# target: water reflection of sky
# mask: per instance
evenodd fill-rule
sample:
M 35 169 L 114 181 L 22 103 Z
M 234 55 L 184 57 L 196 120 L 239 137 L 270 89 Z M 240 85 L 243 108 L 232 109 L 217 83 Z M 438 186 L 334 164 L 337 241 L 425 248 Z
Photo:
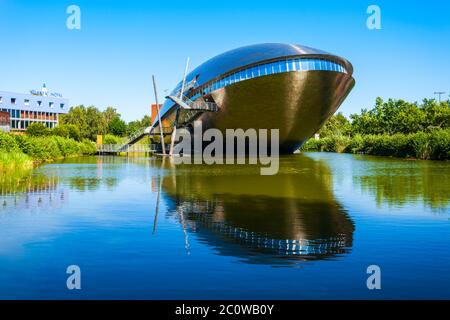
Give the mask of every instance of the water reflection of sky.
M 43 166 L 17 184 L 4 184 L 1 198 L 0 217 L 0 261 L 3 271 L 0 275 L 0 296 L 43 298 L 53 297 L 184 298 L 307 298 L 448 297 L 450 254 L 448 185 L 450 168 L 446 163 L 409 161 L 317 153 L 283 158 L 279 176 L 263 177 L 253 174 L 259 169 L 236 167 L 173 166 L 160 160 L 113 158 L 72 159 Z M 78 263 L 83 271 L 84 291 L 77 293 L 65 290 L 65 266 Z M 384 290 L 378 293 L 370 292 L 365 288 L 366 268 L 370 263 L 382 266 Z

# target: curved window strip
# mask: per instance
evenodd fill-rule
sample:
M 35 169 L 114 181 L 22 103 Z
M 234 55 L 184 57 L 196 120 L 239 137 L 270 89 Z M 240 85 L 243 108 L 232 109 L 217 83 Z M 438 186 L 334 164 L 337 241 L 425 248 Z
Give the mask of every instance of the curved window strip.
M 245 69 L 240 70 L 225 77 L 215 81 L 197 89 L 195 94 L 189 99 L 194 100 L 203 95 L 208 94 L 213 91 L 241 81 L 243 81 L 258 77 L 285 72 L 310 71 L 329 71 L 343 73 L 348 73 L 344 66 L 334 61 L 322 59 L 302 59 L 298 58 L 296 59 L 287 59 L 258 65 Z

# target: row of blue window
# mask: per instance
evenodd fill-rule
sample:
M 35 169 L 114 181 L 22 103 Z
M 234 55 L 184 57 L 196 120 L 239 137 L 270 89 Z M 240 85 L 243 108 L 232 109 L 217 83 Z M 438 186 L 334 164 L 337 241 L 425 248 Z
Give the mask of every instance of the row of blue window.
M 9 113 L 11 118 L 21 118 L 20 114 L 20 110 L 12 109 L 6 109 L 2 108 L 0 111 L 7 112 Z M 41 114 L 47 116 L 53 115 L 56 113 L 46 112 L 41 112 Z M 38 115 L 38 111 L 28 111 L 29 113 L 34 115 L 36 116 Z M 24 112 L 26 112 L 25 110 Z
M 321 59 L 288 59 L 259 65 L 246 69 L 242 70 L 227 76 L 227 77 L 220 79 L 205 87 L 199 92 L 189 99 L 194 100 L 202 95 L 210 93 L 210 92 L 238 82 L 254 78 L 278 73 L 298 71 L 310 71 L 314 70 L 331 71 L 343 73 L 348 73 L 342 65 L 332 61 Z

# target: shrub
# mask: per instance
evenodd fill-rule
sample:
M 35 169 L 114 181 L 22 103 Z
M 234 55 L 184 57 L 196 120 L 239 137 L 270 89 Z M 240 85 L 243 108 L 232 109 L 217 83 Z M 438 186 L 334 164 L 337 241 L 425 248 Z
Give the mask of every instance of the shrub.
M 56 159 L 62 157 L 62 154 L 60 150 L 58 145 L 53 137 L 28 137 L 28 143 L 26 143 L 26 147 L 23 151 L 27 154 L 32 158 L 36 160 L 49 160 Z
M 121 138 L 114 135 L 108 134 L 104 135 L 103 144 L 120 144 L 122 139 Z
M 415 158 L 425 160 L 450 160 L 450 130 L 446 129 L 437 129 L 430 132 L 418 132 L 410 134 L 403 134 L 399 133 L 392 135 L 383 134 L 377 135 L 362 135 L 358 134 L 351 138 L 344 136 L 332 136 L 316 140 L 309 140 L 301 150 L 306 151 L 344 152 L 357 154 L 361 153 L 370 155 L 402 157 L 407 158 Z
M 431 153 L 431 159 L 440 160 L 450 160 L 450 130 L 444 130 L 441 129 L 433 131 L 430 135 Z
M 96 144 L 93 142 L 87 139 L 84 139 L 80 144 L 80 150 L 82 154 L 91 155 L 96 154 L 97 152 Z
M 69 137 L 69 131 L 66 125 L 59 125 L 51 130 L 51 134 L 57 136 L 67 138 Z
M 320 140 L 317 140 L 313 138 L 312 138 L 308 140 L 307 140 L 303 146 L 301 147 L 301 151 L 320 151 Z
M 81 135 L 80 131 L 75 125 L 69 124 L 61 124 L 56 127 L 50 131 L 51 135 L 63 137 L 72 139 L 76 141 L 81 141 Z
M 76 141 L 80 142 L 82 139 L 80 129 L 76 126 L 72 124 L 66 124 L 65 127 L 67 128 L 68 132 L 68 137 L 75 140 Z
M 0 132 L 0 150 L 7 152 L 15 151 L 19 149 L 19 146 L 16 141 L 13 135 L 8 134 Z
M 416 158 L 425 160 L 426 159 L 430 159 L 431 155 L 431 145 L 429 137 L 430 135 L 423 132 L 419 132 L 414 134 L 409 137 L 410 144 L 412 147 L 414 151 L 415 155 Z
M 40 136 L 46 136 L 50 134 L 50 130 L 43 124 L 39 122 L 34 122 L 36 123 L 31 123 L 28 127 L 26 131 L 29 136 L 39 137 Z
M 67 157 L 82 154 L 81 150 L 80 143 L 78 143 L 74 140 L 60 137 L 53 137 L 53 138 L 57 145 L 60 151 L 62 156 Z

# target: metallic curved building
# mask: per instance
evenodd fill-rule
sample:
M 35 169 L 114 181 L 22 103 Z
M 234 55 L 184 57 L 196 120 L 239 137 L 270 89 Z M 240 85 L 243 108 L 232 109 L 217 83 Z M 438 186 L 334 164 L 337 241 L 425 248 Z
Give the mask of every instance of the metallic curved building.
M 311 137 L 340 106 L 355 84 L 353 77 L 353 68 L 350 62 L 340 57 L 315 49 L 299 45 L 268 43 L 243 47 L 223 53 L 205 62 L 187 75 L 182 94 L 182 82 L 181 81 L 168 97 L 161 110 L 163 133 L 171 133 L 174 123 L 179 127 L 190 127 L 194 120 L 201 120 L 203 129 L 217 128 L 224 132 L 225 129 L 279 129 L 280 153 L 292 153 Z M 161 131 L 157 118 L 149 129 L 155 135 Z M 176 97 L 180 97 L 189 107 L 183 108 Z

